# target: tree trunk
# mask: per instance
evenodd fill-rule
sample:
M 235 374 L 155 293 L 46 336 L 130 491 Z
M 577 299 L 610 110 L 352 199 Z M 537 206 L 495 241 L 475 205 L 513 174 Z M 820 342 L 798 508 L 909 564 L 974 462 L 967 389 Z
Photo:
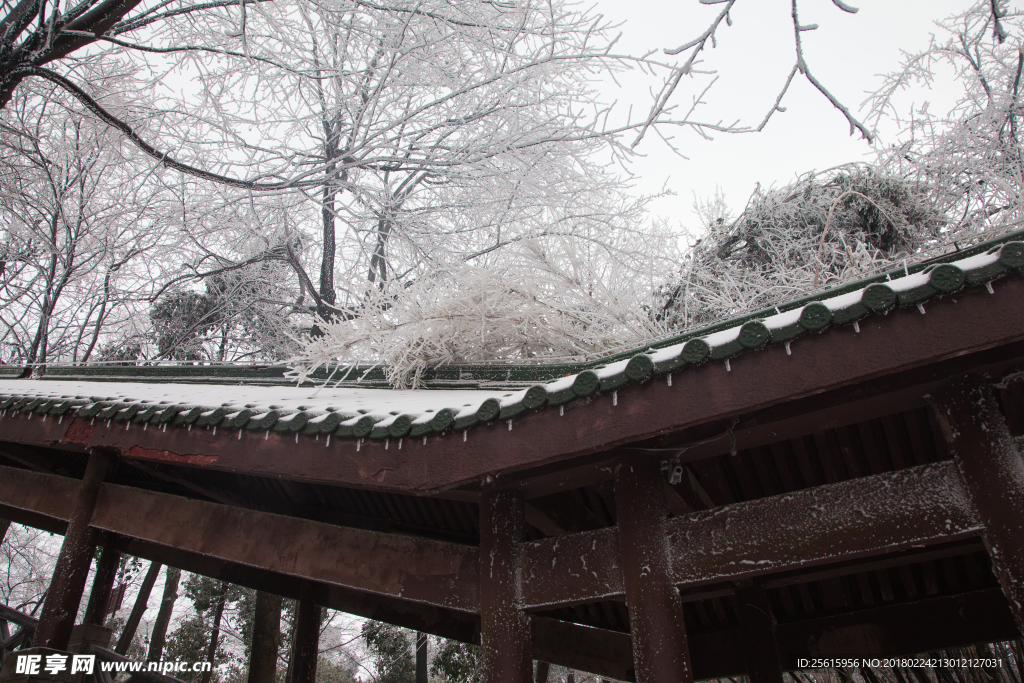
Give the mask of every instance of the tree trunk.
M 162 657 L 166 634 L 175 602 L 178 596 L 177 590 L 182 570 L 172 567 L 167 567 L 161 605 L 153 627 L 147 661 L 159 661 Z
M 92 589 L 83 619 L 83 624 L 93 624 L 101 626 L 105 624 L 111 600 L 112 590 L 121 561 L 121 555 L 108 544 L 104 547 L 96 567 Z
M 212 669 L 215 662 L 216 653 L 219 637 L 220 625 L 226 600 L 227 590 L 228 586 L 226 582 L 221 582 L 219 595 L 217 601 L 209 647 L 207 653 L 205 660 L 211 665 L 209 669 L 203 672 L 201 683 L 210 683 L 213 673 Z
M 428 683 L 428 641 L 427 634 L 422 632 L 416 632 L 416 683 Z
M 338 180 L 344 180 L 347 174 L 343 172 L 338 176 L 336 160 L 339 156 L 340 124 L 337 114 L 329 118 L 326 106 L 322 114 L 322 125 L 325 138 L 323 150 L 326 166 L 321 201 L 322 235 L 322 253 L 319 288 L 318 315 L 325 319 L 330 315 L 327 306 L 333 307 L 337 301 L 334 279 L 336 248 L 336 220 L 335 209 L 338 192 Z M 313 329 L 314 337 L 321 333 L 319 326 L 314 325 Z
M 321 264 L 319 293 L 322 300 L 326 303 L 334 305 L 336 301 L 336 294 L 334 284 L 334 271 L 336 247 L 335 214 L 336 189 L 329 184 L 323 188 L 322 203 L 323 254 Z
M 147 608 L 149 598 L 158 573 L 161 567 L 160 563 L 152 562 L 143 582 L 130 615 L 118 640 L 115 650 L 116 654 L 126 655 L 132 642 L 141 619 Z
M 250 653 L 248 683 L 275 683 L 277 661 L 280 644 L 280 626 L 282 607 L 282 597 L 259 591 L 256 595 L 256 600 L 252 640 Z
M 2 544 L 5 538 L 10 526 L 11 522 L 6 519 L 0 518 L 0 544 Z

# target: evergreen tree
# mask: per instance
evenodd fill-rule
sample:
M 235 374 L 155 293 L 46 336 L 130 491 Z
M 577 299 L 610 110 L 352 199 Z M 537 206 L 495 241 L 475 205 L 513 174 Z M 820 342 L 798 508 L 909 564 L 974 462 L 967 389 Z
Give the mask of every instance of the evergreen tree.
M 366 621 L 362 627 L 361 635 L 374 657 L 374 670 L 376 683 L 415 683 L 415 663 L 410 642 L 404 630 L 398 627 L 375 621 Z
M 164 659 L 191 662 L 207 661 L 214 628 L 214 623 L 218 605 L 223 594 L 225 604 L 237 602 L 241 596 L 242 589 L 211 578 L 190 574 L 184 582 L 183 593 L 192 603 L 196 613 L 182 620 L 174 631 L 168 636 L 164 651 Z M 236 659 L 226 646 L 224 637 L 219 637 L 213 660 L 212 681 L 219 681 L 218 668 L 222 665 L 238 665 Z M 189 683 L 199 683 L 203 678 L 202 672 L 182 672 L 176 675 Z M 221 632 L 228 624 L 223 619 L 219 626 Z
M 431 666 L 431 673 L 435 676 L 441 676 L 449 683 L 478 683 L 482 680 L 481 657 L 481 648 L 477 646 L 452 640 L 440 639 L 436 646 L 436 654 Z

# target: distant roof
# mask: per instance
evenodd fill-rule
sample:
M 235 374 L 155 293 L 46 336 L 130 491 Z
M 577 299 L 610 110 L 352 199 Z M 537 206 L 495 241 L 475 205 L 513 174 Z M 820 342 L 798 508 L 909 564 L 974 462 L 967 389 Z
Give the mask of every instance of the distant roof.
M 62 416 L 72 412 L 81 418 L 188 427 L 195 426 L 272 431 L 311 435 L 329 434 L 342 438 L 385 439 L 461 430 L 580 399 L 599 392 L 610 393 L 628 384 L 642 382 L 655 375 L 670 375 L 707 362 L 728 362 L 731 357 L 772 345 L 788 345 L 793 339 L 837 326 L 855 326 L 866 317 L 885 314 L 894 307 L 919 306 L 965 288 L 978 287 L 1024 267 L 1023 231 L 960 251 L 751 314 L 740 316 L 639 349 L 586 363 L 518 366 L 502 364 L 440 367 L 428 377 L 428 389 L 415 391 L 387 389 L 382 369 L 355 369 L 339 379 L 324 372 L 316 378 L 326 386 L 290 386 L 283 367 L 203 366 L 50 366 L 42 379 L 0 379 L 0 411 L 21 411 Z

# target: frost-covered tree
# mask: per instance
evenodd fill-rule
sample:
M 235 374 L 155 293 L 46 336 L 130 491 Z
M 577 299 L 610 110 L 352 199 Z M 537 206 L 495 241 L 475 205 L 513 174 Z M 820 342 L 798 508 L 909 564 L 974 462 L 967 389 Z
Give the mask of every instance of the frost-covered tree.
M 658 287 L 656 305 L 649 311 L 652 317 L 675 331 L 711 323 L 736 314 L 755 311 L 871 274 L 900 260 L 911 258 L 925 245 L 938 239 L 945 225 L 945 216 L 933 205 L 928 186 L 911 179 L 888 175 L 866 164 L 854 164 L 820 174 L 810 174 L 789 185 L 766 191 L 757 189 L 740 215 L 734 218 L 722 202 L 707 202 L 697 207 L 705 232 L 695 241 L 673 280 Z
M 829 90 L 825 83 L 814 74 L 804 51 L 802 34 L 820 29 L 817 24 L 806 24 L 800 20 L 800 0 L 790 0 L 788 5 L 780 3 L 777 8 L 789 14 L 791 32 L 777 37 L 781 41 L 792 40 L 792 65 L 787 75 L 780 82 L 776 98 L 767 108 L 767 112 L 757 125 L 742 125 L 738 123 L 726 129 L 730 132 L 744 133 L 763 130 L 774 114 L 786 111 L 783 102 L 794 80 L 804 79 L 845 118 L 851 135 L 858 134 L 869 143 L 877 140 L 877 130 L 872 127 L 872 120 L 878 115 L 878 107 L 872 109 L 864 121 Z M 678 46 L 661 50 L 667 58 L 678 56 L 682 60 L 671 65 L 670 72 L 657 92 L 647 120 L 640 128 L 632 143 L 635 148 L 659 121 L 671 120 L 680 98 L 677 92 L 683 80 L 709 74 L 698 66 L 708 50 L 716 46 L 719 32 L 732 24 L 737 0 L 699 0 L 701 5 L 721 5 L 721 9 L 713 16 L 704 31 Z M 995 44 L 1016 48 L 1017 42 L 1011 38 L 1012 32 L 1006 0 L 981 0 L 967 13 L 977 29 L 980 24 Z M 896 89 L 903 85 L 907 76 L 921 76 L 926 72 L 925 80 L 930 80 L 930 64 L 921 69 L 919 55 L 907 60 L 908 71 L 894 81 Z M 831 0 L 836 8 L 845 14 L 856 14 L 860 9 L 844 0 Z M 884 93 L 877 104 L 884 109 L 889 98 Z M 956 52 L 961 49 L 952 42 L 946 46 Z M 969 52 L 973 49 L 965 42 L 962 49 Z M 701 100 L 713 83 L 705 87 Z M 925 60 L 930 61 L 937 56 L 931 49 L 932 56 Z
M 876 127 L 890 116 L 903 126 L 895 143 L 879 143 L 877 160 L 871 164 L 854 164 L 807 176 L 782 188 L 755 192 L 745 209 L 735 217 L 719 201 L 702 205 L 706 233 L 697 240 L 677 276 L 659 288 L 659 301 L 650 314 L 678 330 L 706 324 L 728 315 L 754 311 L 874 273 L 913 258 L 966 245 L 1021 227 L 1024 183 L 1020 134 L 1022 110 L 1020 100 L 1024 14 L 1006 9 L 1003 3 L 979 2 L 967 10 L 937 24 L 940 31 L 925 51 L 907 55 L 900 69 L 885 78 L 880 89 L 867 100 L 868 122 Z M 962 93 L 951 112 L 937 117 L 926 105 L 913 107 L 907 117 L 895 105 L 903 91 L 914 86 L 927 86 L 951 74 Z
M 104 344 L 104 331 L 122 324 L 130 316 L 146 286 L 135 267 L 143 254 L 154 251 L 162 239 L 155 220 L 162 207 L 160 188 L 132 183 L 136 170 L 134 149 L 122 147 L 114 134 L 101 123 L 68 115 L 67 102 L 45 87 L 41 92 L 24 85 L 0 116 L 0 341 L 4 362 L 43 364 L 55 359 L 86 361 Z
M 435 656 L 431 665 L 431 673 L 442 678 L 448 683 L 480 683 L 482 676 L 482 661 L 481 650 L 479 646 L 456 641 L 438 638 Z
M 1024 189 L 1021 136 L 1024 125 L 1024 109 L 1021 102 L 1024 32 L 1024 13 L 1006 8 L 1006 3 L 978 2 L 966 11 L 937 23 L 938 32 L 924 51 L 906 55 L 900 69 L 886 77 L 881 88 L 869 99 L 869 120 L 876 124 L 891 119 L 902 126 L 895 143 L 880 150 L 880 164 L 890 173 L 906 177 L 928 188 L 930 201 L 950 218 L 949 235 L 968 240 L 972 235 L 1019 227 L 1024 217 L 1021 194 Z M 950 112 L 943 115 L 932 112 L 927 104 L 912 107 L 908 115 L 896 108 L 902 91 L 916 87 L 928 88 L 938 79 L 947 79 L 952 74 L 960 94 Z
M 178 625 L 168 637 L 164 650 L 165 659 L 196 662 L 211 662 L 214 668 L 209 672 L 185 672 L 181 676 L 191 683 L 207 683 L 211 680 L 221 680 L 220 665 L 229 665 L 237 659 L 223 634 L 230 626 L 226 611 L 241 598 L 241 589 L 221 581 L 197 575 L 188 575 L 183 584 L 184 595 L 192 602 L 193 612 L 180 621 Z
M 184 196 L 197 194 L 216 199 L 198 212 L 240 214 L 243 203 L 251 208 L 248 224 L 219 246 L 207 231 L 222 232 L 194 211 L 166 215 L 195 241 L 179 251 L 197 281 L 257 259 L 287 262 L 299 281 L 292 305 L 325 318 L 350 315 L 365 301 L 367 285 L 383 289 L 459 259 L 486 267 L 517 242 L 554 236 L 606 242 L 605 233 L 635 227 L 644 201 L 626 200 L 625 186 L 602 166 L 627 151 L 620 139 L 633 125 L 615 128 L 589 82 L 631 64 L 655 65 L 612 53 L 613 42 L 602 19 L 560 2 L 539 5 L 529 2 L 318 3 L 307 0 L 277 0 L 257 3 L 129 3 L 107 8 L 107 34 L 92 35 L 84 26 L 100 25 L 91 4 L 52 10 L 56 43 L 51 45 L 26 17 L 43 10 L 23 1 L 7 20 L 9 50 L 0 56 L 13 64 L 4 87 L 45 78 L 69 92 L 89 111 L 159 163 L 153 178 Z M 80 65 L 136 74 L 137 82 L 115 93 L 75 81 Z M 154 87 L 164 76 L 191 79 L 195 86 L 181 94 Z M 259 249 L 252 238 L 269 230 L 284 236 Z M 278 245 L 291 246 L 296 238 L 305 248 L 281 258 L 273 254 Z M 196 184 L 210 181 L 224 187 L 219 196 Z M 272 204 L 277 214 L 270 227 L 262 220 Z M 717 128 L 682 118 L 672 124 Z M 40 47 L 30 55 L 18 44 Z
M 645 314 L 651 290 L 677 263 L 674 236 L 651 231 L 645 235 L 631 234 L 615 247 L 576 239 L 522 241 L 504 260 L 496 261 L 486 268 L 459 261 L 432 269 L 408 285 L 396 284 L 372 293 L 353 316 L 323 322 L 324 335 L 311 339 L 292 363 L 300 380 L 319 366 L 385 362 L 390 381 L 397 387 L 419 387 L 423 371 L 443 364 L 499 361 L 526 362 L 584 359 L 643 342 L 665 332 L 666 326 Z
M 0 603 L 25 613 L 36 614 L 42 603 L 60 548 L 60 538 L 40 530 L 0 520 L 0 529 L 7 524 L 0 547 Z
M 298 178 L 307 191 L 305 204 L 292 205 L 285 220 L 301 235 L 303 257 L 290 261 L 320 318 L 352 316 L 371 288 L 386 289 L 393 280 L 405 285 L 432 268 L 459 260 L 486 267 L 519 241 L 553 236 L 613 242 L 606 234 L 637 227 L 644 201 L 628 198 L 625 185 L 603 165 L 623 151 L 618 130 L 607 128 L 607 110 L 591 87 L 589 79 L 618 70 L 624 61 L 609 54 L 611 43 L 601 19 L 564 4 L 427 2 L 383 6 L 364 3 L 309 6 L 295 1 L 280 0 L 254 9 L 245 26 L 250 53 L 259 58 L 241 70 L 234 62 L 202 60 L 192 52 L 182 62 L 202 85 L 202 101 L 191 106 L 210 112 L 184 137 L 208 140 L 205 151 L 211 159 L 273 177 Z M 254 131 L 244 161 L 232 157 L 238 129 Z M 230 30 L 232 17 L 211 18 L 209 32 Z
M 373 676 L 374 683 L 414 683 L 416 674 L 412 646 L 405 630 L 385 623 L 367 620 L 362 627 L 361 636 L 372 656 Z

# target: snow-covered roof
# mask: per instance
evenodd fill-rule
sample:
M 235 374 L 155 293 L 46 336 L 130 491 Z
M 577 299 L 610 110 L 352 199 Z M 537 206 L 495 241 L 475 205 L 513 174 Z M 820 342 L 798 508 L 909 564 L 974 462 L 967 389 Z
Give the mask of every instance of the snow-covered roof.
M 830 326 L 854 325 L 867 316 L 883 314 L 895 306 L 918 306 L 966 287 L 987 286 L 993 280 L 1024 268 L 1024 241 L 1005 241 L 969 251 L 968 255 L 865 281 L 778 308 L 776 313 L 732 320 L 626 357 L 611 358 L 593 367 L 523 387 L 495 388 L 428 389 L 415 391 L 378 388 L 227 385 L 166 382 L 0 379 L 0 416 L 15 411 L 103 420 L 176 426 L 277 431 L 311 435 L 328 434 L 343 438 L 399 438 L 466 429 L 497 420 L 511 420 L 524 413 L 559 405 L 600 392 L 613 392 L 626 384 L 642 382 L 655 375 L 670 375 L 702 363 L 720 361 L 769 345 L 788 344 L 799 336 L 822 332 Z

